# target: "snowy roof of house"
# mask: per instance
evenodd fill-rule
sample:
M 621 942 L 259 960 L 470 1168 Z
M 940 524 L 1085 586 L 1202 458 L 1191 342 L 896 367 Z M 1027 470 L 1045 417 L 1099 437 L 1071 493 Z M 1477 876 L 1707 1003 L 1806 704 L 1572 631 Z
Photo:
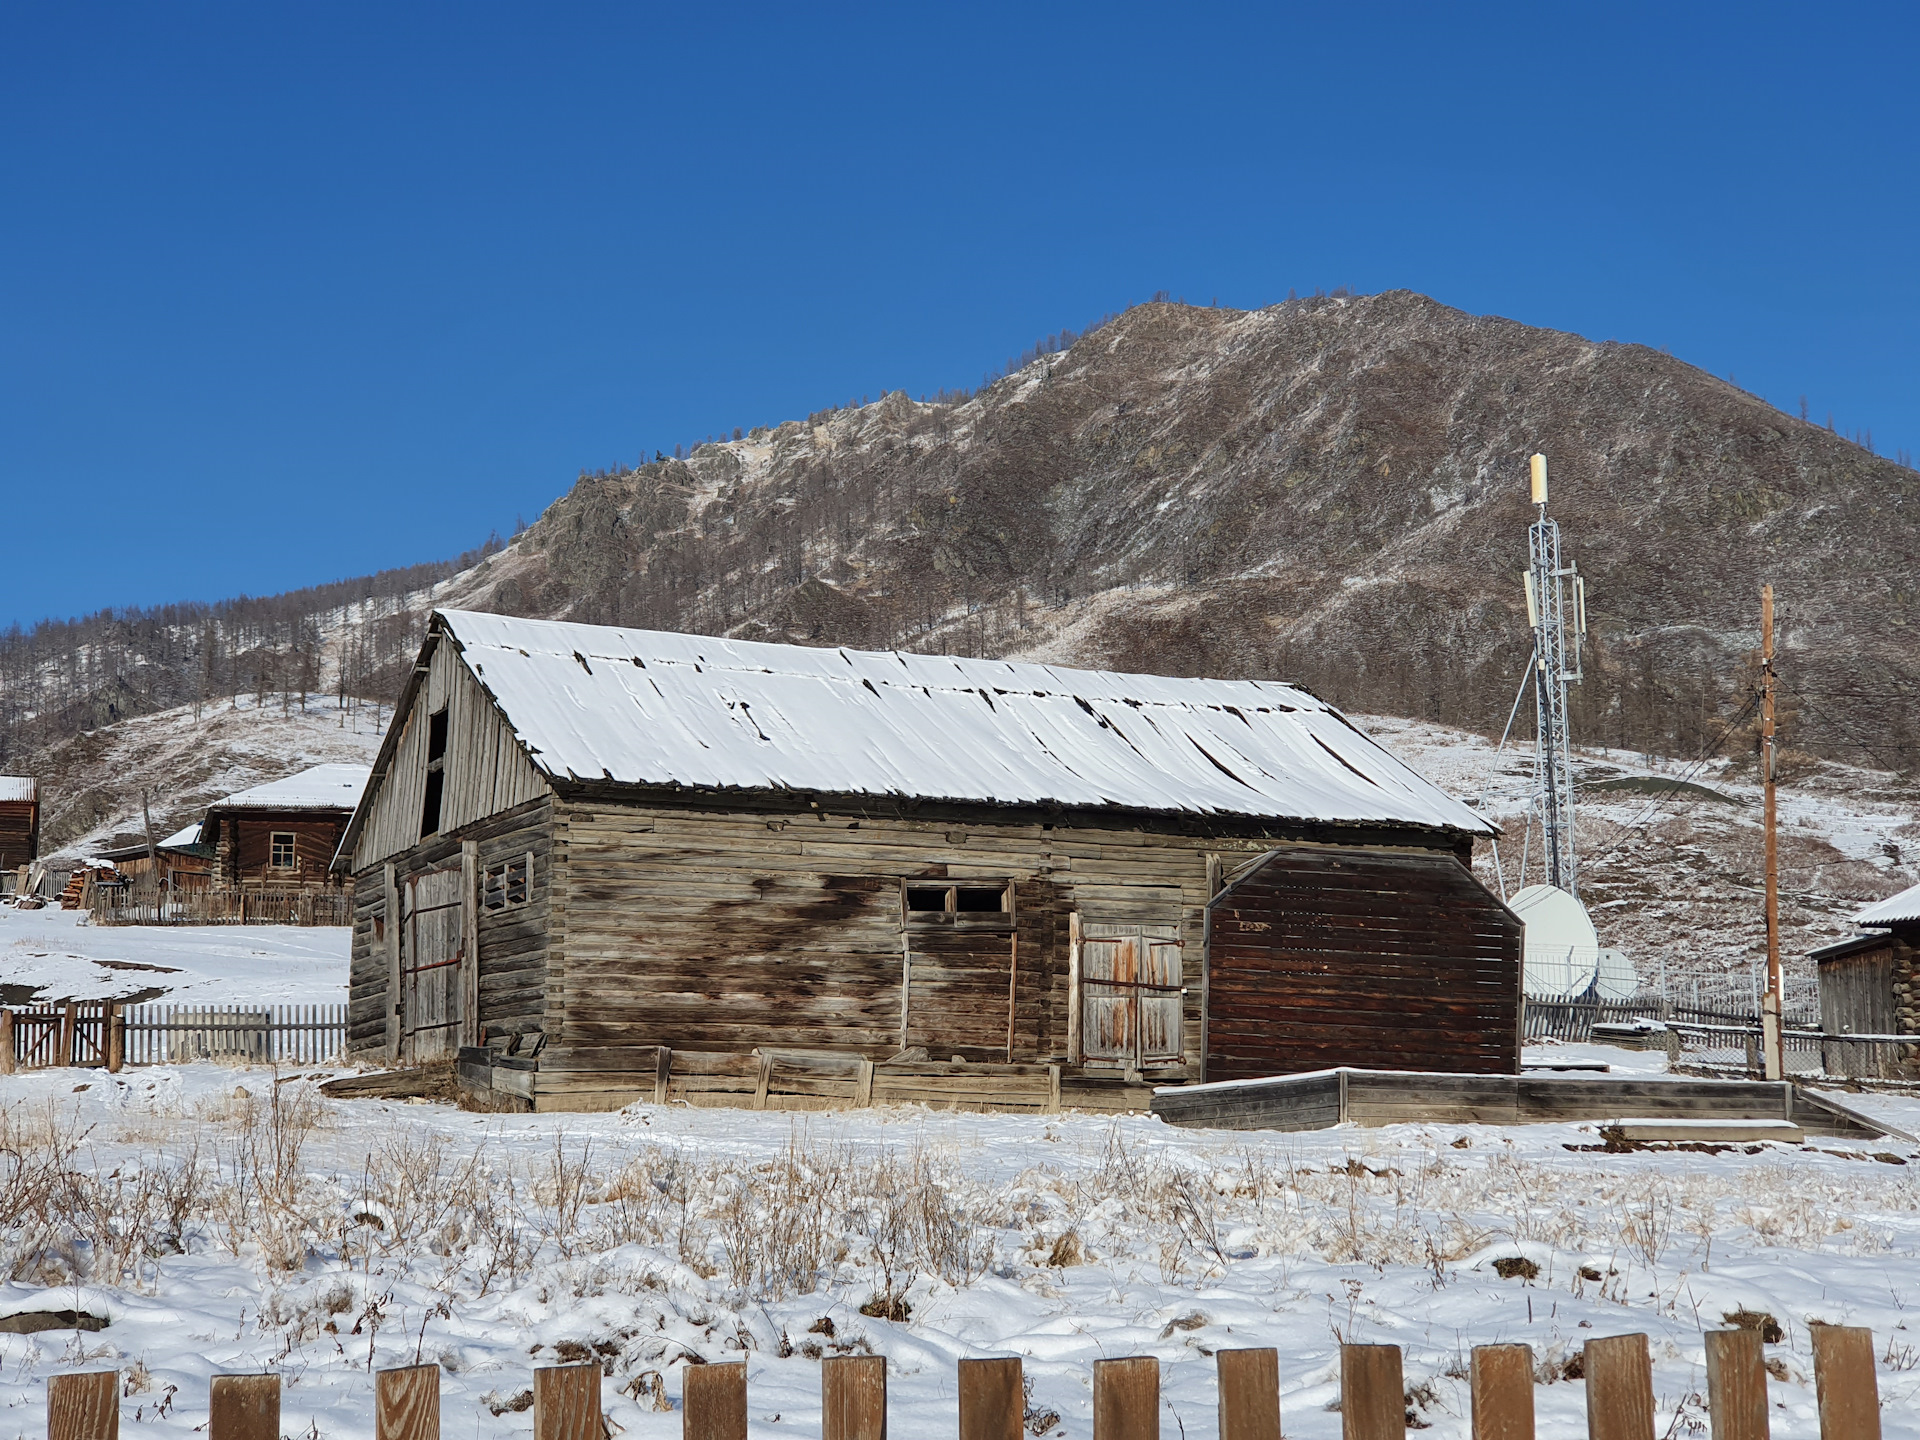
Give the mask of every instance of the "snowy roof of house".
M 282 810 L 327 809 L 351 810 L 357 805 L 370 773 L 370 767 L 363 765 L 331 763 L 316 766 L 291 776 L 259 785 L 226 797 L 210 807 L 211 812 L 238 809 Z
M 34 802 L 37 798 L 37 781 L 31 777 L 0 776 L 0 802 Z
M 1885 926 L 1906 921 L 1920 921 L 1920 885 L 1915 885 L 1862 909 L 1852 917 L 1855 924 L 1872 926 Z
M 1129 675 L 1005 661 L 779 645 L 443 610 L 439 617 L 538 765 L 551 778 L 718 789 L 756 789 L 1426 826 L 1489 834 L 1495 828 L 1360 733 L 1331 706 L 1302 690 L 1280 683 Z
M 156 850 L 180 852 L 192 852 L 197 850 L 203 821 L 197 820 L 180 830 L 155 842 Z M 144 857 L 147 853 L 145 840 L 133 844 L 100 852 L 98 857 L 110 863 Z

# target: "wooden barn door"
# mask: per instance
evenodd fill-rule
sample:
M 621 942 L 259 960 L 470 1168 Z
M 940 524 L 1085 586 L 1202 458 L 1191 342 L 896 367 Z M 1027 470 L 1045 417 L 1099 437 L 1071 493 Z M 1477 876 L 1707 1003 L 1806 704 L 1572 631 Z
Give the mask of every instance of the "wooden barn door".
M 465 988 L 461 978 L 466 949 L 462 936 L 464 904 L 461 867 L 451 867 L 409 877 L 404 890 L 401 961 L 401 1060 L 414 1063 L 454 1054 L 460 1041 Z
M 1080 928 L 1079 976 L 1082 1060 L 1138 1066 L 1182 1060 L 1183 969 L 1178 925 L 1081 923 Z

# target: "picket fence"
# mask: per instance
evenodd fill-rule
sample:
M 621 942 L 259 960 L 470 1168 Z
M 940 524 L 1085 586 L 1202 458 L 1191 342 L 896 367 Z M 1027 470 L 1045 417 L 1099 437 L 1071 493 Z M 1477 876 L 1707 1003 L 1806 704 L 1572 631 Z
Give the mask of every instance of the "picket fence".
M 347 1006 L 343 1004 L 260 1006 L 123 1006 L 113 1002 L 67 1002 L 42 1007 L 0 1010 L 0 1073 L 68 1066 L 103 1067 L 115 1073 L 124 1065 L 182 1063 L 206 1059 L 229 1059 L 258 1064 L 318 1064 L 335 1061 L 346 1044 Z
M 183 888 L 169 891 L 116 885 L 90 885 L 83 901 L 95 925 L 203 926 L 248 925 L 343 926 L 351 923 L 352 896 L 347 891 L 296 887 L 283 889 Z
M 1580 1354 L 1590 1440 L 1655 1440 L 1655 1411 L 1648 1336 L 1641 1333 L 1589 1339 Z M 1811 1331 L 1821 1440 L 1880 1440 L 1881 1424 L 1872 1332 L 1863 1327 L 1814 1326 Z M 1769 1401 L 1761 1332 L 1739 1328 L 1705 1333 L 1708 1402 L 1713 1440 L 1768 1440 Z M 1392 1345 L 1341 1345 L 1340 1409 L 1343 1440 L 1406 1440 L 1409 1415 L 1401 1349 Z M 1528 1440 L 1535 1434 L 1533 1350 L 1522 1343 L 1475 1347 L 1468 1375 L 1475 1440 Z M 1219 1440 L 1281 1440 L 1278 1350 L 1251 1348 L 1216 1351 Z M 1160 1440 L 1160 1362 L 1150 1356 L 1096 1360 L 1092 1367 L 1092 1440 Z M 1022 1361 L 1008 1357 L 959 1360 L 956 1390 L 959 1440 L 1024 1440 L 1027 1416 Z M 822 1440 L 886 1440 L 888 1363 L 883 1355 L 851 1355 L 821 1361 Z M 532 1375 L 533 1440 L 600 1440 L 610 1432 L 602 1416 L 603 1369 L 598 1363 L 534 1368 Z M 683 1366 L 682 1440 L 745 1440 L 748 1422 L 747 1366 L 736 1362 Z M 54 1375 L 47 1383 L 49 1440 L 117 1440 L 122 1385 L 117 1370 Z M 280 1375 L 267 1373 L 212 1377 L 204 1428 L 209 1440 L 280 1440 Z M 440 1366 L 424 1364 L 376 1372 L 375 1440 L 440 1440 Z M 660 1409 L 668 1404 L 659 1372 L 644 1372 L 627 1391 Z

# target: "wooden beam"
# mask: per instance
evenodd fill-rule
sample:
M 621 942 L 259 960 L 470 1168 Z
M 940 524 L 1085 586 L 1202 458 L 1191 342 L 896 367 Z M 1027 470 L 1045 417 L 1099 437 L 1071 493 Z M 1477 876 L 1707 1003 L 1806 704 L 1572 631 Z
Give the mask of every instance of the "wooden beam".
M 1810 1327 L 1814 1357 L 1821 1440 L 1881 1440 L 1881 1422 L 1871 1330 L 1865 1328 L 1818 1325 Z
M 1654 1415 L 1648 1339 L 1644 1333 L 1591 1339 L 1586 1342 L 1582 1351 L 1587 1405 L 1589 1440 L 1654 1440 Z
M 1401 1349 L 1393 1345 L 1342 1344 L 1341 1349 L 1341 1399 L 1343 1440 L 1406 1440 L 1405 1405 Z
M 388 980 L 385 999 L 385 1023 L 387 1058 L 389 1063 L 397 1063 L 400 1057 L 402 1011 L 401 938 L 401 916 L 395 864 L 388 862 L 383 865 L 384 922 Z
M 459 969 L 461 984 L 461 1010 L 460 1043 L 467 1046 L 478 1046 L 479 1006 L 479 935 L 478 927 L 480 870 L 478 841 L 470 839 L 461 841 L 461 947 L 462 963 Z
M 1223 1349 L 1217 1352 L 1218 1429 L 1220 1440 L 1281 1440 L 1277 1350 L 1272 1348 L 1242 1349 Z
M 96 1371 L 54 1375 L 47 1380 L 48 1420 L 47 1440 L 117 1440 L 119 1425 L 120 1380 L 118 1371 Z
M 280 1440 L 281 1377 L 275 1374 L 216 1375 L 210 1380 L 208 1440 Z
M 376 1371 L 376 1440 L 440 1440 L 440 1368 L 437 1363 Z
M 747 1440 L 747 1400 L 746 1363 L 742 1362 L 683 1366 L 683 1440 Z
M 1472 1440 L 1535 1440 L 1533 1353 L 1530 1346 L 1523 1344 L 1477 1346 L 1472 1350 L 1470 1375 Z
M 534 1370 L 533 1440 L 606 1440 L 606 1431 L 603 1426 L 601 1400 L 602 1368 L 596 1361 L 584 1364 L 544 1367 Z
M 958 1440 L 1022 1440 L 1025 1410 L 1022 1362 L 1016 1357 L 961 1359 L 958 1363 Z
M 1751 1329 L 1712 1330 L 1705 1334 L 1705 1344 L 1712 1440 L 1769 1440 L 1768 1399 L 1762 1335 Z
M 821 1364 L 823 1417 L 822 1440 L 887 1440 L 886 1363 L 884 1356 L 849 1355 L 827 1358 Z
M 1151 1357 L 1129 1357 L 1095 1361 L 1093 1367 L 1093 1440 L 1159 1440 L 1159 1361 Z

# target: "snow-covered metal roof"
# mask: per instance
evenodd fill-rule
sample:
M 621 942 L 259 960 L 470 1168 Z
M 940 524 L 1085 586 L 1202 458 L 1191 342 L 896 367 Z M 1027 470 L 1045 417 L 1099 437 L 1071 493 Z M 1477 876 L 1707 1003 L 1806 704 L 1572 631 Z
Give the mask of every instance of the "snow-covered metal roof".
M 1491 834 L 1495 828 L 1364 736 L 1328 704 L 1287 684 L 1118 674 L 1003 661 L 778 645 L 441 610 L 443 623 L 540 768 L 553 778 L 718 789 L 768 789 L 974 802 L 1240 815 L 1334 822 L 1406 824 Z
M 235 809 L 289 810 L 310 809 L 336 809 L 351 810 L 357 805 L 370 773 L 370 766 L 330 763 L 316 766 L 294 775 L 253 787 L 218 801 L 210 809 L 216 811 Z
M 1853 916 L 1853 923 L 1870 926 L 1885 926 L 1903 922 L 1920 921 L 1920 885 L 1916 885 L 1862 909 Z
M 31 777 L 0 776 L 0 802 L 34 802 L 37 798 L 37 781 Z

